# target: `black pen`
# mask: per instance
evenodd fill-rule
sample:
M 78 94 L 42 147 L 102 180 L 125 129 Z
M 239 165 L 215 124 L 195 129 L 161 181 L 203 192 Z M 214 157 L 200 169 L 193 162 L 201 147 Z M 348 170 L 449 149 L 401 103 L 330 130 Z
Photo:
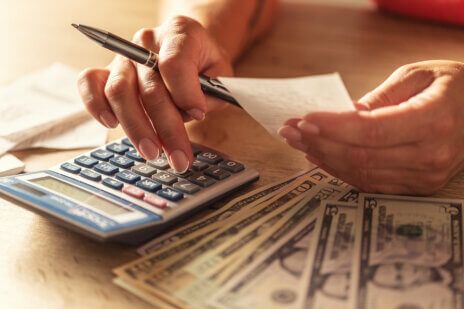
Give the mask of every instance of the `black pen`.
M 128 58 L 136 62 L 158 71 L 158 55 L 155 53 L 140 46 L 115 35 L 109 32 L 83 25 L 75 24 L 71 24 L 82 33 L 103 47 Z M 205 94 L 211 95 L 224 100 L 236 106 L 240 107 L 237 101 L 231 96 L 229 92 L 218 79 L 211 78 L 204 75 L 200 75 L 199 78 L 201 88 Z

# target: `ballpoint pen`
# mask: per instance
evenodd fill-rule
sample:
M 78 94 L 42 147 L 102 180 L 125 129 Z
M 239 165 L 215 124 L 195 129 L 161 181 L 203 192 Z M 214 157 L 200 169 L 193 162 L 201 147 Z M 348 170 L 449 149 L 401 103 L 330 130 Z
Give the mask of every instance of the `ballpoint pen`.
M 158 71 L 158 55 L 155 53 L 140 46 L 115 35 L 109 32 L 98 29 L 88 26 L 77 24 L 72 24 L 72 26 L 91 39 L 103 47 L 128 58 L 136 62 Z M 224 86 L 218 79 L 208 77 L 204 75 L 199 75 L 200 86 L 204 93 L 211 95 L 224 100 L 236 106 L 241 107 Z

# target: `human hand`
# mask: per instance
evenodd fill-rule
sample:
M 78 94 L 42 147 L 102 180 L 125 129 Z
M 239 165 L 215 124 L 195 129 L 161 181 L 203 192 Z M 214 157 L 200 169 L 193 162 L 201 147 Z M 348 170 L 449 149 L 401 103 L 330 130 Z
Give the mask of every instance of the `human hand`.
M 306 153 L 309 160 L 325 169 L 330 173 L 358 187 L 364 191 L 394 194 L 411 194 L 430 195 L 442 187 L 464 166 L 464 103 L 462 99 L 464 92 L 464 64 L 450 61 L 428 61 L 403 66 L 396 71 L 380 86 L 366 95 L 356 103 L 357 111 L 336 113 L 330 112 L 309 113 L 300 119 L 289 119 L 279 132 L 291 146 Z
M 158 157 L 162 148 L 166 154 L 169 162 L 174 169 L 180 172 L 187 170 L 193 159 L 191 146 L 184 125 L 184 121 L 203 119 L 208 111 L 222 104 L 221 100 L 205 96 L 201 90 L 198 78 L 199 72 L 211 76 L 226 76 L 232 74 L 232 68 L 227 56 L 199 23 L 189 18 L 180 16 L 171 19 L 157 28 L 139 30 L 132 41 L 159 54 L 159 72 L 131 61 L 121 56 L 116 56 L 107 68 L 92 68 L 84 70 L 80 75 L 78 81 L 79 92 L 87 109 L 94 118 L 107 127 L 114 128 L 120 123 L 129 138 L 142 156 L 151 161 Z

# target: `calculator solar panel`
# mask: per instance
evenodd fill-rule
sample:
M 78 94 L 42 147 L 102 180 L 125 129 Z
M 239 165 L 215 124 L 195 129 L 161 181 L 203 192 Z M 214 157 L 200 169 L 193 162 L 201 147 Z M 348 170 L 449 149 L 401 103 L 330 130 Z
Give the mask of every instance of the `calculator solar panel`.
M 216 151 L 197 144 L 192 145 L 195 159 L 190 170 L 184 173 L 178 173 L 170 167 L 165 154 L 160 155 L 156 160 L 146 161 L 135 149 L 127 137 L 78 156 L 47 171 L 0 178 L 0 192 L 29 209 L 52 218 L 59 223 L 101 241 L 114 241 L 126 243 L 139 243 L 152 237 L 174 223 L 189 217 L 191 213 L 258 179 L 259 175 L 256 171 Z

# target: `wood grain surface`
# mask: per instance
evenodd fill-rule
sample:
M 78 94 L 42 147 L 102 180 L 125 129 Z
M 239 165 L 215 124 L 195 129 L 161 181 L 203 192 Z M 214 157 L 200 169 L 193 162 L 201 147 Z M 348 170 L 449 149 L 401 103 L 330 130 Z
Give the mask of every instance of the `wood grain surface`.
M 289 77 L 340 71 L 353 98 L 358 98 L 381 82 L 398 66 L 411 62 L 429 59 L 449 59 L 462 61 L 464 56 L 464 29 L 431 24 L 380 14 L 368 6 L 358 6 L 316 4 L 306 1 L 285 1 L 275 27 L 268 37 L 257 43 L 237 64 L 237 75 L 255 77 Z M 135 248 L 121 245 L 96 243 L 5 201 L 0 201 L 0 308 L 101 308 L 149 308 L 149 305 L 112 284 L 112 268 L 136 257 Z M 104 66 L 113 58 L 111 54 L 86 40 L 70 26 L 71 22 L 85 23 L 107 29 L 129 38 L 138 28 L 156 25 L 156 1 L 141 0 L 135 1 L 114 0 L 110 1 L 0 0 L 0 84 L 55 62 L 62 62 L 80 69 L 90 66 Z M 217 149 L 256 168 L 261 174 L 261 179 L 255 186 L 262 185 L 309 166 L 301 154 L 272 138 L 244 112 L 233 107 L 210 114 L 204 122 L 189 124 L 189 133 L 192 140 Z M 46 169 L 83 151 L 65 151 L 37 150 L 15 153 L 27 163 L 27 171 Z M 464 178 L 461 172 L 438 196 L 464 198 Z M 124 134 L 119 130 L 112 130 L 110 137 L 115 138 Z

